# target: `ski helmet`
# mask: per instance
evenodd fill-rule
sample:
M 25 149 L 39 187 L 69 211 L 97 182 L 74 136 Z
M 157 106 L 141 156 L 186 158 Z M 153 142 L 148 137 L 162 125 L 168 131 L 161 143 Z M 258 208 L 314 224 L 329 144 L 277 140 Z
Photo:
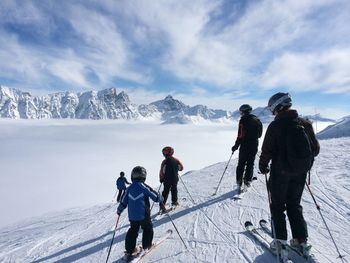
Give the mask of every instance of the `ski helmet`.
M 125 174 L 122 170 L 120 173 L 120 177 L 121 175 L 123 177 Z
M 252 111 L 252 107 L 251 106 L 247 104 L 244 104 L 240 106 L 239 111 L 243 113 L 250 113 Z
M 145 168 L 141 166 L 138 166 L 134 167 L 131 173 L 131 179 L 132 181 L 136 180 L 140 180 L 145 181 L 146 179 L 147 173 Z
M 276 111 L 278 112 L 286 108 L 289 108 L 292 104 L 292 100 L 290 95 L 288 94 L 290 93 L 282 93 L 280 92 L 275 94 L 269 99 L 268 106 L 268 107 L 272 113 L 276 112 Z
M 172 148 L 173 147 L 167 146 L 163 148 L 162 151 L 163 156 L 172 156 L 174 153 L 174 149 Z

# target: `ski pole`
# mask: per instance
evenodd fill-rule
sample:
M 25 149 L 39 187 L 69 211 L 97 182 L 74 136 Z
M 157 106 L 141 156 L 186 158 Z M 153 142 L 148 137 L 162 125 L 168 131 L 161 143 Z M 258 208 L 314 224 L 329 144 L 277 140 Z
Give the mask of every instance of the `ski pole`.
M 169 218 L 177 233 L 180 238 L 186 249 L 188 249 L 188 248 L 182 237 L 177 228 L 173 220 L 168 212 L 167 211 L 165 212 L 168 217 Z
M 344 260 L 344 256 L 340 254 L 340 252 L 336 243 L 334 239 L 326 222 L 324 218 L 322 212 L 321 214 L 321 209 L 316 200 L 308 184 L 306 182 L 306 185 L 311 196 L 314 202 L 316 207 L 319 212 L 324 223 L 327 229 L 333 243 L 335 247 L 338 254 L 338 257 L 336 258 L 340 258 L 342 262 L 346 262 Z
M 269 184 L 267 176 L 267 173 L 263 174 L 265 175 L 266 186 L 268 197 L 270 213 L 272 229 L 272 231 L 274 242 L 276 242 L 276 237 L 275 227 L 272 212 L 272 200 L 271 193 L 269 189 Z M 280 262 L 280 255 L 277 251 L 276 255 L 277 259 L 277 262 Z M 276 247 L 278 250 L 278 244 L 276 243 Z
M 227 163 L 227 164 L 221 177 L 218 185 L 213 195 L 213 196 L 216 195 L 216 194 L 218 190 L 222 180 L 227 169 L 232 157 L 234 153 L 235 152 L 232 152 L 228 162 Z
M 162 185 L 162 182 L 159 187 L 157 192 L 158 192 L 159 195 L 160 193 L 160 189 Z M 155 202 L 153 202 L 151 207 L 150 210 L 151 212 L 153 208 Z
M 112 200 L 112 203 L 114 201 L 118 191 L 117 189 Z
M 195 204 L 195 202 L 188 189 L 186 186 L 186 185 L 183 181 L 180 175 L 179 177 L 187 192 L 193 204 Z
M 106 260 L 106 263 L 107 263 L 109 258 L 110 254 L 114 239 L 116 231 L 120 217 L 120 215 L 118 215 L 115 227 L 114 229 L 112 238 L 109 248 Z

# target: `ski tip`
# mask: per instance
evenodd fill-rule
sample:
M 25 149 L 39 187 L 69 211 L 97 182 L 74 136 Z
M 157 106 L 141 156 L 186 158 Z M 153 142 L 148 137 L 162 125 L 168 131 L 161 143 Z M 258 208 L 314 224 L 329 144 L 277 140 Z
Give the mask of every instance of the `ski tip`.
M 259 222 L 260 226 L 262 224 L 267 224 L 267 221 L 265 219 L 261 219 Z
M 246 221 L 244 224 L 246 228 L 250 226 L 254 226 L 253 225 L 251 221 Z

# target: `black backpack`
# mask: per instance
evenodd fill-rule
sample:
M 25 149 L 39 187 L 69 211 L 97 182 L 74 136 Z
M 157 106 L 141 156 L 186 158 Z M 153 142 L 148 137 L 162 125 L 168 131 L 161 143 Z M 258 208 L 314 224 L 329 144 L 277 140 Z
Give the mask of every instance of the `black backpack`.
M 314 155 L 312 151 L 311 141 L 300 119 L 297 118 L 292 121 L 286 122 L 283 128 L 282 136 L 284 136 L 285 146 L 285 156 L 284 167 L 286 171 L 294 173 L 307 173 L 311 168 L 313 164 L 314 159 Z
M 245 136 L 247 140 L 254 140 L 259 139 L 262 135 L 262 124 L 261 122 L 255 115 L 251 114 L 247 116 L 244 124 L 246 127 L 246 134 Z

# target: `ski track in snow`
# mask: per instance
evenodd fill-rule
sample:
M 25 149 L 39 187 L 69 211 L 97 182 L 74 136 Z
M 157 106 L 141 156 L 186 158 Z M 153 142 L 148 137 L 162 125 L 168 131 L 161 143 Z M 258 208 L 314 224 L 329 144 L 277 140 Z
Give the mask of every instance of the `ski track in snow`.
M 142 262 L 243 262 L 266 263 L 275 262 L 275 257 L 260 245 L 245 232 L 244 223 L 247 219 L 257 226 L 260 219 L 269 220 L 269 209 L 264 175 L 258 174 L 257 159 L 254 174 L 257 178 L 242 199 L 236 202 L 232 198 L 236 192 L 235 177 L 236 159 L 232 159 L 225 174 L 216 195 L 213 194 L 228 162 L 211 165 L 200 170 L 186 173 L 179 182 L 179 191 L 180 207 L 169 213 L 189 249 L 187 251 L 175 230 L 170 238 L 145 258 Z M 116 204 L 108 203 L 86 208 L 77 208 L 42 216 L 0 229 L 0 263 L 21 262 L 37 263 L 42 262 L 105 262 L 116 221 Z M 342 254 L 346 256 L 345 263 L 350 255 L 348 244 L 350 237 L 350 180 L 348 173 L 350 166 L 350 138 L 321 141 L 321 152 L 311 172 L 311 187 L 323 215 Z M 311 197 L 306 187 L 302 200 L 305 218 L 308 224 L 310 240 L 314 252 L 321 263 L 340 262 L 332 241 Z M 115 236 L 109 262 L 119 262 L 123 254 L 125 237 L 129 224 L 126 210 L 122 215 Z M 168 229 L 174 229 L 166 214 L 153 221 L 155 241 Z M 154 205 L 151 218 L 156 216 L 158 206 Z M 301 263 L 306 261 L 302 259 L 297 260 Z M 139 234 L 138 242 L 142 242 Z

